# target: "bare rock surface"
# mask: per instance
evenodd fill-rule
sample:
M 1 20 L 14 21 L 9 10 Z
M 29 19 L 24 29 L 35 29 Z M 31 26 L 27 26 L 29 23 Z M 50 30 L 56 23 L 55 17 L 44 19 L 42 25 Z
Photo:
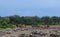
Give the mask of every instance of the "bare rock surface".
M 19 28 L 15 29 L 17 31 L 14 31 L 14 29 L 11 29 L 9 28 L 0 30 L 0 37 L 23 37 L 21 36 L 25 37 L 29 37 L 31 35 L 33 37 L 50 37 L 50 34 L 58 34 L 58 37 L 60 37 L 60 29 L 59 31 L 60 26 L 50 26 L 50 28 L 46 29 L 37 28 L 36 30 L 34 27 L 34 29 L 30 26 L 31 27 L 27 26 L 27 28 Z M 32 35 L 32 31 L 33 32 L 36 31 L 35 35 L 34 32 Z M 25 35 L 22 35 L 23 34 Z

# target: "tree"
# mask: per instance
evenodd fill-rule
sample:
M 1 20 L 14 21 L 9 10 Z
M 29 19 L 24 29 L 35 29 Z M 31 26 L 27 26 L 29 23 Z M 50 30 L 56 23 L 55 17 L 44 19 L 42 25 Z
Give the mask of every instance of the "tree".
M 50 17 L 46 16 L 42 16 L 44 17 L 41 17 L 41 23 L 44 24 L 49 24 Z
M 55 16 L 54 16 L 52 17 L 51 18 L 51 23 L 54 25 L 58 24 L 60 21 L 59 22 L 59 17 Z

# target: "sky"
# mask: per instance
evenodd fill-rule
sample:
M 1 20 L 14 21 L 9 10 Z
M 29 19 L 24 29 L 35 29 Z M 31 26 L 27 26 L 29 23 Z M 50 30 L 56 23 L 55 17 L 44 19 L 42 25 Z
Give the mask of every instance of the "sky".
M 0 0 L 0 16 L 9 16 L 14 15 L 27 16 L 60 16 L 60 0 Z

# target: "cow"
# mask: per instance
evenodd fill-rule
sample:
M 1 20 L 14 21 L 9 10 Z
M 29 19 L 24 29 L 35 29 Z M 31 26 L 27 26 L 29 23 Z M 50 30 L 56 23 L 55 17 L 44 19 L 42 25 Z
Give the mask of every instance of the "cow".
M 16 24 L 16 27 L 25 28 L 27 26 L 24 24 Z
M 43 28 L 44 28 L 48 29 L 49 27 L 50 26 L 46 24 L 46 25 L 39 24 L 37 25 L 32 25 L 32 27 Z

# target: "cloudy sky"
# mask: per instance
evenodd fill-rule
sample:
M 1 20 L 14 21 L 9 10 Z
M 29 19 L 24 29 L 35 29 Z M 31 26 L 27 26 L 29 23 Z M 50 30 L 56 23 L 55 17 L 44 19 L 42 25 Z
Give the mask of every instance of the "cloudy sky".
M 0 16 L 7 16 L 14 15 L 27 16 L 60 16 L 60 0 L 0 0 Z

